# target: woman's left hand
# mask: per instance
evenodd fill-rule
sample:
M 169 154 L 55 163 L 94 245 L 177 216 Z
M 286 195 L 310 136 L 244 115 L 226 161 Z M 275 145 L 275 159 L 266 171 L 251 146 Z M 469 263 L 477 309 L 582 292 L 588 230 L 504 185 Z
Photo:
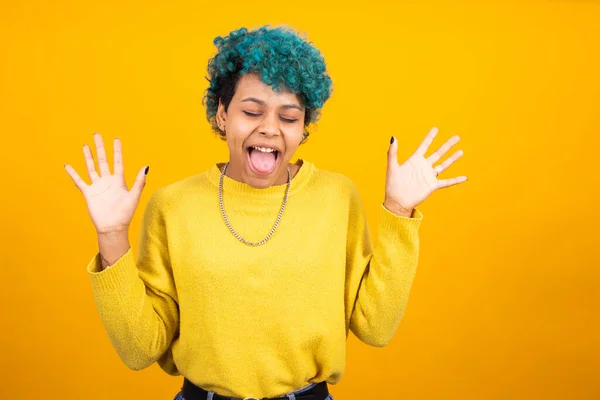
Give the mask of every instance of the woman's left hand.
M 437 179 L 438 176 L 463 155 L 463 151 L 459 150 L 443 162 L 435 167 L 433 165 L 442 158 L 446 152 L 460 140 L 459 136 L 454 136 L 449 139 L 437 150 L 426 159 L 425 154 L 439 130 L 434 127 L 429 132 L 414 154 L 400 166 L 397 160 L 398 141 L 394 137 L 388 151 L 388 164 L 386 176 L 386 191 L 384 205 L 388 210 L 399 215 L 410 217 L 415 207 L 420 204 L 432 193 L 437 189 L 449 187 L 466 181 L 467 177 L 463 176 L 447 179 Z

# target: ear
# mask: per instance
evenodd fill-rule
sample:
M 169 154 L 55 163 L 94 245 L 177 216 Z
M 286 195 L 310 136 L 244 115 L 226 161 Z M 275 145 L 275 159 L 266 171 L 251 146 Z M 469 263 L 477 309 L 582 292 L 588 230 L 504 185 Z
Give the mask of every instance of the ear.
M 215 118 L 217 125 L 218 125 L 226 120 L 226 112 L 224 107 L 221 101 L 221 99 L 219 99 L 219 103 Z

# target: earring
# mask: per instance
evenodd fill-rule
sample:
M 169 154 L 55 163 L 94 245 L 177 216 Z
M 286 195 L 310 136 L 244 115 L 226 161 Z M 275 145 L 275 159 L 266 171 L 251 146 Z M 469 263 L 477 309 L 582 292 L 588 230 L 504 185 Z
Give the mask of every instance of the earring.
M 308 132 L 305 131 L 300 142 L 300 144 L 301 144 L 305 143 L 309 135 Z

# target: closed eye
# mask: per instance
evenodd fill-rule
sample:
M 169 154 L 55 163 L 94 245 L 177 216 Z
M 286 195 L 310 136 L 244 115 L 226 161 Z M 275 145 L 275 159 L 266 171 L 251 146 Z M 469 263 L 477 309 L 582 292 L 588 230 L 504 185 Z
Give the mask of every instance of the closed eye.
M 297 121 L 297 119 L 289 119 L 281 117 L 282 120 L 289 123 L 292 123 Z M 261 115 L 262 114 L 255 114 L 244 111 L 243 112 L 247 115 L 253 117 L 257 117 Z

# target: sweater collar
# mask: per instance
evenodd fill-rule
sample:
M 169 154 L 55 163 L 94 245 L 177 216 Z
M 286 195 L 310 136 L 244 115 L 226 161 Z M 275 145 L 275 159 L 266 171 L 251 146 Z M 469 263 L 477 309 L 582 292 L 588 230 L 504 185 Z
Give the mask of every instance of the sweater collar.
M 275 185 L 265 188 L 255 188 L 245 183 L 233 179 L 224 175 L 223 182 L 223 193 L 236 194 L 242 196 L 253 196 L 276 197 L 280 197 L 284 195 L 287 184 Z M 291 181 L 289 194 L 292 195 L 306 185 L 313 175 L 315 168 L 314 163 L 299 158 L 295 164 L 301 166 Z M 221 173 L 221 169 L 224 163 L 213 164 L 208 170 L 207 173 L 208 180 L 216 187 L 218 187 Z

